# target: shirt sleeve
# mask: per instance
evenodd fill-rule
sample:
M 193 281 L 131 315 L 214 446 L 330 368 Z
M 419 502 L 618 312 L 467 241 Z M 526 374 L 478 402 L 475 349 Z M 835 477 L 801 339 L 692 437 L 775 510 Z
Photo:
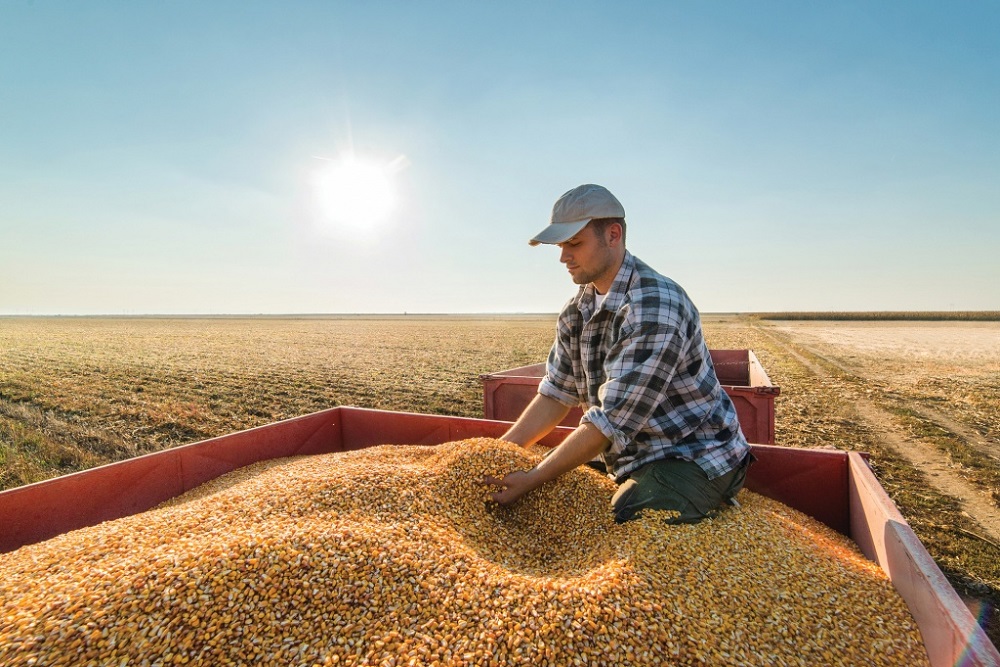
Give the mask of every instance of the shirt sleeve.
M 579 392 L 579 388 L 573 373 L 573 355 L 572 326 L 567 317 L 560 316 L 557 326 L 557 336 L 549 353 L 546 365 L 546 374 L 541 381 L 538 388 L 538 393 L 553 399 L 566 406 L 573 407 L 580 405 L 582 399 Z
M 599 405 L 590 407 L 582 419 L 593 424 L 611 441 L 611 452 L 621 452 L 646 424 L 656 408 L 662 403 L 664 395 L 684 356 L 689 343 L 688 339 L 676 326 L 661 322 L 639 322 L 631 331 L 623 327 L 620 338 L 611 348 L 605 362 L 606 381 L 598 390 Z

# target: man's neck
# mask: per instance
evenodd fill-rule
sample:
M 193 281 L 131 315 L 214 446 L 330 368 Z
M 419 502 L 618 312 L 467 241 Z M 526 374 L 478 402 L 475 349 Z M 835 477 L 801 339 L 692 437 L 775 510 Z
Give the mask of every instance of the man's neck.
M 596 289 L 597 293 L 603 295 L 609 292 L 619 271 L 624 261 L 625 256 L 623 252 L 616 263 L 615 263 L 613 271 L 609 271 L 607 275 L 600 278 L 592 283 Z

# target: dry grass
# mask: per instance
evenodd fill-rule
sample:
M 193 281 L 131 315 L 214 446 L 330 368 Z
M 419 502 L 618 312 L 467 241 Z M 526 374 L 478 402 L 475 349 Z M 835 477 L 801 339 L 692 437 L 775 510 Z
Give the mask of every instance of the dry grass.
M 554 317 L 399 317 L 388 318 L 192 319 L 0 318 L 0 488 L 8 488 L 75 470 L 338 405 L 468 416 L 482 416 L 481 374 L 541 361 L 552 341 Z M 990 322 L 928 323 L 953 338 L 928 339 L 921 323 L 776 322 L 740 317 L 707 316 L 704 323 L 711 348 L 752 348 L 782 392 L 777 401 L 777 444 L 795 447 L 823 446 L 869 451 L 878 478 L 959 592 L 1000 608 L 1000 552 L 953 496 L 935 490 L 925 475 L 885 442 L 879 429 L 859 418 L 855 405 L 863 399 L 885 411 L 909 439 L 937 447 L 978 488 L 996 488 L 1000 475 L 992 444 L 1000 428 L 1000 360 L 983 355 L 998 328 Z M 993 620 L 986 626 L 995 644 L 1000 640 L 1000 624 Z

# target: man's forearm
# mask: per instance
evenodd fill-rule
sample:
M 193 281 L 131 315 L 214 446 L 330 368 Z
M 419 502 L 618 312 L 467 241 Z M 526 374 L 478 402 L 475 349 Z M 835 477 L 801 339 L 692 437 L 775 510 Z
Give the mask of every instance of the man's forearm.
M 606 450 L 610 442 L 599 429 L 588 422 L 584 422 L 578 427 L 554 450 L 533 469 L 540 483 L 550 481 L 562 474 L 592 460 Z
M 538 394 L 523 412 L 518 419 L 500 439 L 526 447 L 535 443 L 550 432 L 564 419 L 570 408 L 549 397 Z

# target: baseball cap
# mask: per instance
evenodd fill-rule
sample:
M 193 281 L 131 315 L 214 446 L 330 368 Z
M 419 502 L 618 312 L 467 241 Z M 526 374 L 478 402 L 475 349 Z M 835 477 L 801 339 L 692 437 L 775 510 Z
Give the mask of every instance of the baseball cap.
M 592 184 L 584 184 L 570 190 L 563 194 L 556 202 L 552 210 L 551 223 L 537 235 L 529 241 L 530 245 L 561 243 L 571 238 L 584 228 L 594 218 L 625 218 L 624 208 L 614 195 L 604 187 Z

